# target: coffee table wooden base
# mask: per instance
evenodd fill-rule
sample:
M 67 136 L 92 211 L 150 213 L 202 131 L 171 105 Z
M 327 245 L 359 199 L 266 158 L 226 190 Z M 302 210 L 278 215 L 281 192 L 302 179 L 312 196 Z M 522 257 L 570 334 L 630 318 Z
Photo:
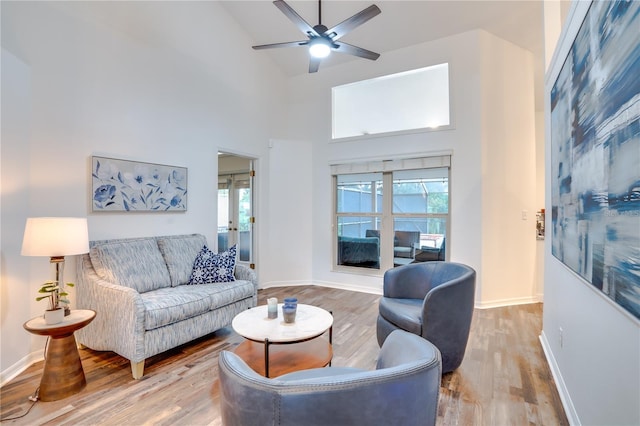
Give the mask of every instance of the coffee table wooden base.
M 307 341 L 298 343 L 286 344 L 269 344 L 269 377 L 275 377 L 292 372 L 307 369 L 324 367 L 328 365 L 331 361 L 333 353 L 331 344 L 324 338 L 320 337 Z M 257 342 L 246 340 L 237 347 L 234 352 L 250 366 L 255 371 L 259 374 L 265 376 L 265 352 L 264 343 Z

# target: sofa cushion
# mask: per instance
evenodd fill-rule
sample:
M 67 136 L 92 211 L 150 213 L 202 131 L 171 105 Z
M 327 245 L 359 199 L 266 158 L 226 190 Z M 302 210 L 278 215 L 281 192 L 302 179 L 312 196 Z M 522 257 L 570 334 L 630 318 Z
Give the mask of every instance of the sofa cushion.
M 204 284 L 235 281 L 234 273 L 236 260 L 236 244 L 227 251 L 217 254 L 213 252 L 205 245 L 196 257 L 189 282 L 191 284 Z
M 422 329 L 422 319 L 421 321 L 423 299 L 405 299 L 384 297 L 380 299 L 379 312 L 382 317 L 396 326 L 417 335 L 421 335 Z
M 250 281 L 238 280 L 239 281 L 220 283 L 164 288 L 148 292 L 141 295 L 145 308 L 145 329 L 150 330 L 175 323 L 233 303 L 251 297 L 255 294 L 254 285 Z
M 200 252 L 206 244 L 206 238 L 200 234 L 194 234 L 190 235 L 185 235 L 158 237 L 157 243 L 168 268 L 172 286 L 188 284 L 195 260 Z
M 133 240 L 125 242 L 114 242 L 95 245 L 90 251 L 90 257 L 98 276 L 115 284 L 132 288 L 142 293 L 161 288 L 171 286 L 168 270 L 154 238 Z

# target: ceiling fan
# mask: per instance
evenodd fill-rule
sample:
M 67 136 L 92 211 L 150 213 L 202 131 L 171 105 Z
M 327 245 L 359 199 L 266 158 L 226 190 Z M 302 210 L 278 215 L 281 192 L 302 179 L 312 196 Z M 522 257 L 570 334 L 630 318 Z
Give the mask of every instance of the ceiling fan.
M 331 50 L 372 60 L 376 60 L 380 55 L 379 54 L 338 40 L 360 25 L 361 25 L 382 12 L 376 5 L 372 5 L 333 27 L 328 29 L 321 21 L 321 0 L 318 1 L 318 24 L 312 27 L 292 8 L 284 0 L 277 0 L 272 2 L 307 36 L 309 40 L 287 42 L 252 46 L 257 50 L 273 48 L 308 46 L 310 55 L 309 73 L 314 73 L 318 71 L 321 60 L 329 55 Z

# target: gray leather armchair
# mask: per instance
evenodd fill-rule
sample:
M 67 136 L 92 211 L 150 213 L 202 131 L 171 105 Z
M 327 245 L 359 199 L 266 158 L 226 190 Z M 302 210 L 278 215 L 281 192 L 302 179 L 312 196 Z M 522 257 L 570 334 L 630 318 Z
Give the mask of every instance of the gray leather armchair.
M 452 262 L 426 262 L 397 267 L 385 272 L 383 280 L 383 296 L 380 301 L 377 323 L 377 337 L 379 345 L 383 346 L 384 342 L 393 331 L 399 329 L 408 331 L 430 341 L 441 351 L 443 374 L 452 371 L 459 367 L 463 359 L 467 344 L 474 306 L 476 273 L 470 266 Z
M 427 341 L 413 334 L 399 330 L 389 335 L 380 351 L 376 369 L 372 371 L 346 367 L 332 367 L 304 370 L 271 379 L 260 376 L 232 352 L 224 351 L 219 356 L 220 396 L 222 423 L 227 426 L 276 425 L 385 425 L 435 425 L 441 373 L 441 360 L 439 350 Z

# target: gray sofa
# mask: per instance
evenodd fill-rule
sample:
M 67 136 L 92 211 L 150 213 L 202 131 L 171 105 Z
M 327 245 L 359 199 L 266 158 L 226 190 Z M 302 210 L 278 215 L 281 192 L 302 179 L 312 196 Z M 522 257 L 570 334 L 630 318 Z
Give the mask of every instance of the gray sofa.
M 435 425 L 441 377 L 441 359 L 439 351 L 434 345 L 418 336 L 401 330 L 396 330 L 388 336 L 380 351 L 376 370 L 371 371 L 347 367 L 332 367 L 304 370 L 269 379 L 259 375 L 234 353 L 226 351 L 221 352 L 219 359 L 221 422 L 226 426 L 299 425 L 311 426 L 316 425 L 389 425 L 418 426 Z
M 79 343 L 92 349 L 113 351 L 130 360 L 133 377 L 137 380 L 143 376 L 145 359 L 215 331 L 230 324 L 235 314 L 257 305 L 257 281 L 254 271 L 241 265 L 236 265 L 235 272 L 236 281 L 210 284 L 187 285 L 196 257 L 206 242 L 206 238 L 199 234 L 95 241 L 90 242 L 90 253 L 82 256 L 78 263 L 78 282 L 76 288 L 77 308 L 95 310 L 97 314 L 93 322 L 76 333 Z

